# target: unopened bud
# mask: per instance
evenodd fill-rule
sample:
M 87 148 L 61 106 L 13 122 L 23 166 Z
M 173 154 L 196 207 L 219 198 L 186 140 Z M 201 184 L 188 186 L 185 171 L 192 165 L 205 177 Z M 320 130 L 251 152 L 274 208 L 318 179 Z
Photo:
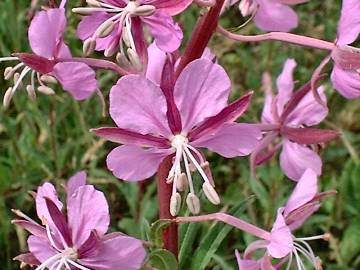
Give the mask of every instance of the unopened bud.
M 210 183 L 206 182 L 205 181 L 202 187 L 206 197 L 212 204 L 216 205 L 220 204 L 220 200 L 219 196 L 212 185 Z
M 136 51 L 130 48 L 129 47 L 127 51 L 130 62 L 131 63 L 133 68 L 137 71 L 141 71 L 143 66 L 142 65 L 140 58 L 136 52 Z
M 104 38 L 111 34 L 113 32 L 115 25 L 115 23 L 113 21 L 109 20 L 110 21 L 106 21 L 100 25 L 97 29 L 95 33 L 95 36 L 100 38 Z
M 40 78 L 40 80 L 46 83 L 53 84 L 57 84 L 58 82 L 56 78 L 50 75 L 42 75 Z
M 86 56 L 88 56 L 94 52 L 96 45 L 96 40 L 93 38 L 88 38 L 83 44 L 83 54 Z
M 135 9 L 134 14 L 138 16 L 150 16 L 154 14 L 156 10 L 155 6 L 151 5 L 143 5 L 139 6 Z
M 26 86 L 26 90 L 28 94 L 28 95 L 32 101 L 35 101 L 36 99 L 36 95 L 34 87 L 32 85 L 28 85 Z
M 191 213 L 195 215 L 199 214 L 200 210 L 200 201 L 198 197 L 194 194 L 193 193 L 189 193 L 186 200 L 187 205 Z
M 3 100 L 3 105 L 6 110 L 9 106 L 13 96 L 12 90 L 11 86 L 10 89 L 9 87 L 5 93 Z
M 252 0 L 241 0 L 239 6 L 240 11 L 242 15 L 243 16 L 245 17 L 250 15 L 254 13 L 256 9 L 256 3 Z
M 91 6 L 97 7 L 101 7 L 101 3 L 95 0 L 86 0 L 86 3 Z
M 7 67 L 6 69 L 5 67 L 4 76 L 5 80 L 8 80 L 13 76 L 14 72 L 12 67 Z
M 178 178 L 176 182 L 177 191 L 178 189 L 181 192 L 185 190 L 186 190 L 186 189 L 188 185 L 188 181 L 187 177 L 185 173 L 181 173 Z
M 176 216 L 180 210 L 181 204 L 181 197 L 179 193 L 176 193 L 172 195 L 170 201 L 170 212 L 172 216 Z
M 55 92 L 52 88 L 45 86 L 40 86 L 36 89 L 40 92 L 46 95 L 54 95 L 55 93 Z

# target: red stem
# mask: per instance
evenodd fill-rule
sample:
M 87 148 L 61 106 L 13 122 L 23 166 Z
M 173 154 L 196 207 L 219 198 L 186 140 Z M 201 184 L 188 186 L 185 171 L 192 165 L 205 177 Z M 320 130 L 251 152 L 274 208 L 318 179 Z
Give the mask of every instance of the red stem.
M 201 57 L 211 38 L 213 34 L 216 30 L 218 24 L 218 20 L 225 0 L 217 0 L 215 5 L 204 15 L 199 19 L 192 34 L 189 42 L 186 48 L 183 56 L 176 71 L 176 77 L 178 77 L 183 69 L 192 61 Z
M 157 177 L 158 175 L 157 190 L 159 202 L 159 219 L 175 219 L 170 213 L 170 200 L 172 192 L 172 186 L 166 183 L 167 177 L 172 165 L 172 156 L 168 156 L 159 166 Z M 172 224 L 164 231 L 163 236 L 164 248 L 172 252 L 177 258 L 178 252 L 178 227 L 176 223 Z

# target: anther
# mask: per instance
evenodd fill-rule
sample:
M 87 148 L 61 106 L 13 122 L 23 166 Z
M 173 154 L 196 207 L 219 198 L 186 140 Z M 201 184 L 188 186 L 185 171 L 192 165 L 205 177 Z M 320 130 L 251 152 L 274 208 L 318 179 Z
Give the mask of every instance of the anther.
M 18 82 L 19 81 L 20 75 L 21 77 L 20 73 L 16 72 L 13 77 L 14 85 L 15 85 L 18 83 L 18 85 L 18 87 L 22 88 L 21 87 L 23 86 L 21 80 L 19 83 Z
M 46 83 L 53 84 L 57 84 L 58 82 L 56 78 L 50 75 L 42 75 L 40 78 L 41 81 Z
M 141 62 L 140 58 L 136 52 L 136 51 L 130 48 L 128 48 L 127 52 L 129 57 L 130 63 L 131 63 L 133 68 L 135 68 L 136 71 L 141 71 L 143 67 L 142 63 Z
M 176 192 L 171 196 L 170 203 L 170 212 L 172 216 L 176 216 L 180 210 L 181 204 L 181 198 L 180 194 Z
M 40 86 L 36 89 L 40 92 L 46 95 L 54 95 L 55 93 L 55 91 L 49 87 L 45 86 L 41 85 L 43 86 Z
M 5 80 L 8 80 L 13 76 L 14 72 L 12 67 L 7 67 L 6 69 L 5 67 L 4 76 Z
M 150 16 L 154 14 L 156 10 L 156 8 L 152 5 L 141 5 L 136 8 L 133 14 L 139 16 Z
M 28 85 L 26 86 L 26 90 L 28 94 L 28 95 L 32 101 L 35 101 L 36 100 L 36 96 L 35 89 L 31 86 L 33 85 Z
M 77 8 L 73 8 L 72 11 L 74 13 L 85 16 L 91 15 L 94 11 L 94 9 L 90 8 L 83 7 L 79 7 Z
M 204 184 L 202 186 L 204 192 L 208 200 L 215 205 L 217 205 L 221 203 L 219 196 L 212 185 L 210 183 L 206 182 L 204 182 Z
M 178 191 L 181 191 L 179 192 L 185 191 L 188 185 L 188 181 L 187 177 L 185 173 L 181 173 L 178 178 L 176 182 L 176 186 Z
M 101 3 L 95 0 L 86 0 L 86 3 L 91 6 L 97 7 L 101 7 Z
M 117 48 L 117 44 L 113 43 L 113 45 L 109 46 L 104 52 L 104 56 L 106 57 L 110 57 L 114 55 L 117 51 L 118 50 Z
M 199 214 L 200 210 L 200 201 L 198 197 L 194 194 L 193 193 L 189 193 L 186 200 L 187 205 L 191 213 L 195 215 Z
M 248 16 L 254 13 L 256 8 L 256 3 L 252 0 L 241 0 L 240 5 L 239 3 L 239 8 L 241 13 L 244 17 Z
M 83 44 L 83 54 L 86 56 L 88 56 L 94 52 L 96 45 L 96 40 L 93 38 L 88 38 Z
M 6 110 L 9 106 L 13 96 L 12 89 L 12 87 L 9 87 L 5 93 L 3 100 L 3 105 Z
M 113 21 L 109 20 L 101 24 L 97 29 L 95 33 L 95 36 L 99 38 L 104 38 L 110 35 L 113 31 L 115 27 L 115 23 Z

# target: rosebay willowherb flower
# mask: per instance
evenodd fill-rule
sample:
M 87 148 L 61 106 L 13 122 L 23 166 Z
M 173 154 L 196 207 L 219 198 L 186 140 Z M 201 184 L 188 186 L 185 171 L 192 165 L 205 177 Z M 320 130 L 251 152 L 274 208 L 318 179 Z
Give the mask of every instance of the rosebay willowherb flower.
M 107 157 L 107 165 L 116 177 L 129 181 L 137 181 L 146 179 L 154 175 L 160 164 L 166 157 L 175 155 L 172 167 L 168 175 L 167 182 L 173 186 L 170 208 L 171 214 L 175 216 L 179 211 L 181 199 L 179 192 L 185 190 L 188 185 L 190 192 L 187 198 L 189 209 L 196 214 L 200 211 L 199 200 L 195 193 L 191 171 L 197 170 L 201 176 L 203 181 L 203 189 L 206 196 L 212 204 L 220 204 L 220 199 L 214 188 L 214 184 L 208 163 L 198 148 L 206 148 L 228 158 L 249 155 L 256 146 L 261 136 L 260 132 L 255 126 L 248 124 L 240 124 L 233 122 L 245 112 L 249 105 L 252 93 L 246 95 L 227 106 L 227 102 L 231 89 L 231 83 L 224 69 L 220 66 L 207 59 L 200 59 L 192 62 L 186 67 L 175 82 L 167 77 L 173 73 L 173 68 L 167 69 L 169 65 L 165 65 L 162 82 L 160 87 L 142 75 L 129 75 L 120 79 L 110 92 L 110 114 L 118 128 L 101 128 L 92 130 L 97 135 L 113 142 L 125 144 L 114 149 Z
M 71 60 L 71 55 L 70 50 L 63 40 L 63 36 L 66 26 L 65 8 L 64 10 L 65 1 L 63 1 L 60 7 L 41 11 L 35 16 L 31 23 L 28 31 L 28 35 L 30 46 L 35 54 L 23 53 L 17 53 L 12 57 L 8 57 L 0 58 L 0 61 L 19 61 L 22 62 L 12 67 L 6 67 L 4 74 L 6 80 L 14 79 L 14 86 L 8 89 L 4 97 L 4 106 L 7 107 L 16 91 L 22 86 L 25 77 L 30 73 L 30 83 L 26 87 L 27 92 L 32 99 L 36 99 L 36 91 L 50 95 L 55 93 L 50 85 L 60 82 L 64 90 L 69 92 L 75 99 L 80 100 L 88 98 L 98 89 L 98 85 L 95 72 L 87 65 L 83 63 L 69 61 L 65 62 L 59 60 L 64 59 Z
M 147 46 L 143 34 L 143 26 L 145 25 L 149 28 L 150 32 L 159 48 L 167 52 L 172 52 L 178 49 L 181 43 L 183 36 L 181 28 L 173 21 L 172 16 L 179 14 L 191 4 L 192 0 L 138 0 L 134 1 L 124 0 L 87 0 L 89 7 L 77 8 L 72 9 L 74 12 L 86 15 L 79 24 L 78 31 L 78 35 L 84 42 L 84 53 L 88 55 L 95 50 L 104 51 L 105 56 L 111 56 L 118 53 L 118 61 L 122 64 L 127 63 L 132 65 L 135 70 L 141 70 L 143 65 L 146 64 L 146 50 Z
M 335 47 L 332 53 L 332 57 L 335 61 L 335 65 L 331 74 L 331 78 L 334 88 L 339 91 L 340 94 L 347 98 L 351 99 L 360 97 L 360 49 L 348 46 L 356 41 L 360 33 L 360 2 L 356 0 L 342 0 L 342 10 L 338 28 L 338 33 Z
M 326 142 L 337 137 L 339 133 L 329 130 L 322 130 L 307 127 L 316 125 L 323 121 L 328 113 L 328 108 L 317 102 L 310 90 L 309 84 L 297 92 L 293 94 L 294 84 L 293 74 L 297 63 L 292 59 L 288 59 L 285 64 L 282 72 L 276 81 L 278 93 L 275 97 L 272 92 L 271 81 L 268 74 L 264 79 L 264 85 L 266 94 L 264 108 L 262 114 L 262 125 L 260 125 L 266 135 L 262 142 L 252 154 L 251 159 L 251 166 L 254 171 L 256 164 L 261 164 L 270 158 L 282 147 L 280 158 L 280 165 L 285 174 L 291 179 L 297 181 L 309 167 L 320 176 L 322 169 L 322 162 L 320 157 L 314 149 L 308 147 Z M 280 136 L 281 140 L 275 147 L 265 153 L 260 153 L 265 149 L 274 141 Z M 323 104 L 326 104 L 326 98 L 323 87 L 318 88 Z
M 67 215 L 63 214 L 64 206 L 58 198 L 56 190 L 51 183 L 46 183 L 39 187 L 35 197 L 37 214 L 42 224 L 42 226 L 19 210 L 12 210 L 23 219 L 13 220 L 13 223 L 27 230 L 31 235 L 27 240 L 29 252 L 14 258 L 24 265 L 36 266 L 36 270 L 48 269 L 52 270 L 69 269 L 92 270 L 121 270 L 135 270 L 140 269 L 145 258 L 146 252 L 141 241 L 121 233 L 112 233 L 106 234 L 110 221 L 108 205 L 103 193 L 97 190 L 91 185 L 86 185 L 86 172 L 80 172 L 69 179 L 66 188 L 66 209 Z
M 298 16 L 294 10 L 290 6 L 307 2 L 310 0 L 228 0 L 227 3 L 228 6 L 232 6 L 238 3 L 241 14 L 245 17 L 250 15 L 254 17 L 253 19 L 256 26 L 261 29 L 267 31 L 277 31 L 288 32 L 297 27 L 298 25 Z

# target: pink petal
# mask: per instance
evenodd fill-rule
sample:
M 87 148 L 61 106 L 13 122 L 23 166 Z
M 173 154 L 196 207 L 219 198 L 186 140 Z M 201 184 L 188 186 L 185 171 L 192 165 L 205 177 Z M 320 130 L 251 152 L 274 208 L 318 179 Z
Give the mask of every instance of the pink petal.
M 59 63 L 54 66 L 54 75 L 62 85 L 65 91 L 67 91 L 77 100 L 82 100 L 90 97 L 98 88 L 98 83 L 96 79 L 96 74 L 94 70 L 84 63 L 67 62 L 65 63 Z
M 261 123 L 268 124 L 274 124 L 277 122 L 274 116 L 274 102 L 276 102 L 273 92 L 272 93 L 271 88 L 267 88 L 267 90 L 265 93 L 264 105 L 261 117 Z
M 206 135 L 190 143 L 197 147 L 204 147 L 225 157 L 230 158 L 238 156 L 244 156 L 248 155 L 255 149 L 258 144 L 261 137 L 261 131 L 256 127 L 250 124 L 240 124 L 235 123 L 223 125 L 219 131 L 214 134 Z
M 66 22 L 65 11 L 62 7 L 58 9 L 50 9 L 46 11 L 40 11 L 33 19 L 29 28 L 28 33 L 30 45 L 34 53 L 40 56 L 47 58 L 52 58 L 57 56 L 57 48 L 59 43 L 62 42 L 62 36 L 66 26 Z
M 267 249 L 270 255 L 274 258 L 282 258 L 286 256 L 293 251 L 293 237 L 291 232 L 288 226 L 286 225 L 285 220 L 282 214 L 283 209 L 279 209 L 278 211 L 276 220 L 271 231 L 271 236 L 270 243 L 267 247 Z
M 143 149 L 139 147 L 133 146 L 121 146 L 112 150 L 107 157 L 107 167 L 117 178 L 122 179 L 128 181 L 139 181 L 144 180 L 154 175 L 158 168 L 162 160 L 173 152 L 171 149 L 163 149 L 161 150 L 152 148 L 148 149 Z
M 99 128 L 90 130 L 96 134 L 96 135 L 109 141 L 121 144 L 132 145 L 143 147 L 147 147 L 166 148 L 170 146 L 170 142 L 166 139 L 150 135 L 149 134 L 145 135 L 131 131 L 118 128 Z
M 166 106 L 166 101 L 161 89 L 143 76 L 137 75 L 129 75 L 121 78 L 114 87 L 113 86 L 110 92 L 110 114 L 112 118 L 118 126 L 123 129 L 128 129 L 132 131 L 144 134 L 149 134 L 161 135 L 167 138 L 171 134 L 166 116 L 167 107 Z
M 331 80 L 334 87 L 338 92 L 346 98 L 351 99 L 359 98 L 360 96 L 360 75 L 358 72 L 350 70 L 344 70 L 335 65 L 333 69 L 333 71 L 331 75 Z
M 69 178 L 66 188 L 68 198 L 73 195 L 76 190 L 80 187 L 86 185 L 87 175 L 85 171 L 81 171 Z
M 285 137 L 291 141 L 296 143 L 306 145 L 324 143 L 328 142 L 336 138 L 340 135 L 339 132 L 337 132 L 333 130 L 324 129 L 310 128 L 292 128 L 285 126 L 281 128 L 281 135 Z
M 103 193 L 97 190 L 91 185 L 86 185 L 78 188 L 75 192 L 68 200 L 67 210 L 68 216 L 68 222 L 71 229 L 72 237 L 75 246 L 79 248 L 89 237 L 92 231 L 94 230 L 101 236 L 107 232 L 110 221 L 108 204 Z
M 166 59 L 166 53 L 161 50 L 157 47 L 155 42 L 153 42 L 148 48 L 148 63 L 146 73 L 146 77 L 150 80 L 155 84 L 159 86 L 161 81 L 161 78 Z
M 142 4 L 145 4 L 154 5 L 157 9 L 162 11 L 167 14 L 173 16 L 178 14 L 185 10 L 193 1 L 194 0 L 140 0 Z
M 342 8 L 341 15 L 338 27 L 338 38 L 337 43 L 340 45 L 344 45 L 353 43 L 357 38 L 360 32 L 360 2 L 357 0 L 342 0 Z
M 160 12 L 156 12 L 154 15 L 146 17 L 141 17 L 142 21 L 148 26 L 152 36 L 155 38 L 155 42 L 159 49 L 163 50 L 165 52 L 173 52 L 179 48 L 183 37 L 182 31 L 178 24 L 173 21 L 172 17 L 164 13 Z
M 305 96 L 288 116 L 286 121 L 294 126 L 304 125 L 309 126 L 317 125 L 325 119 L 328 114 L 328 108 L 319 103 L 314 97 L 314 93 L 310 92 L 305 95 Z M 321 98 L 326 105 L 327 100 L 325 93 L 325 88 L 322 86 L 317 90 Z M 360 80 L 360 75 L 359 78 Z
M 245 260 L 241 259 L 241 256 L 237 249 L 235 252 L 235 253 L 237 260 L 239 270 L 260 270 L 260 265 L 257 261 L 253 260 Z
M 296 13 L 288 6 L 280 3 L 276 1 L 268 0 L 257 0 L 258 4 L 258 9 L 254 18 L 254 23 L 255 21 L 256 26 L 266 31 L 275 31 L 288 32 L 297 27 L 298 23 L 298 17 Z
M 317 193 L 317 175 L 313 170 L 309 169 L 307 169 L 301 177 L 296 185 L 296 186 L 289 199 L 288 200 L 284 210 L 284 213 L 285 217 L 291 212 L 300 207 L 304 205 L 313 199 Z
M 276 83 L 277 85 L 278 93 L 276 103 L 277 101 L 277 109 L 280 116 L 286 104 L 287 104 L 291 97 L 293 92 L 294 86 L 294 77 L 293 79 L 295 69 L 297 64 L 296 63 L 294 59 L 288 59 L 285 63 L 282 72 L 277 79 Z
M 231 90 L 231 82 L 225 70 L 220 65 L 216 64 L 209 60 L 205 59 L 198 59 L 187 65 L 180 75 L 176 83 L 174 91 L 175 99 L 176 104 L 180 111 L 183 125 L 183 131 L 188 132 L 195 126 L 207 118 L 215 115 L 221 111 L 227 104 L 228 97 Z
M 280 165 L 286 176 L 295 181 L 299 180 L 303 174 L 307 169 L 312 169 L 317 175 L 321 175 L 322 167 L 322 163 L 321 159 L 318 154 L 311 150 L 307 147 L 296 143 L 293 143 L 286 139 L 284 139 L 283 145 L 283 149 L 280 155 Z
M 39 219 L 43 219 L 44 217 L 49 223 L 52 219 L 50 215 L 46 204 L 45 197 L 52 200 L 61 212 L 63 205 L 59 199 L 58 198 L 57 193 L 54 186 L 50 183 L 47 182 L 38 188 L 36 197 L 35 202 L 36 200 L 36 209 Z
M 17 256 L 12 260 L 16 260 L 31 266 L 39 266 L 41 264 L 36 258 L 33 254 L 29 253 L 24 253 L 26 254 L 22 254 Z
M 119 235 L 116 237 L 105 240 L 100 246 L 99 249 L 99 253 L 95 256 L 90 257 L 86 258 L 81 258 L 80 262 L 85 266 L 94 269 L 98 269 L 127 270 L 136 270 L 140 269 L 144 260 L 146 256 L 146 252 L 141 241 L 131 237 L 123 235 Z
M 26 230 L 31 234 L 45 239 L 47 238 L 46 229 L 38 224 L 25 220 L 12 220 L 12 222 L 11 223 L 21 227 Z
M 52 257 L 58 253 L 51 245 L 48 241 L 47 239 L 42 238 L 35 236 L 30 236 L 28 239 L 27 244 L 28 242 L 29 251 L 34 255 L 36 259 L 42 263 L 44 262 L 51 257 Z

